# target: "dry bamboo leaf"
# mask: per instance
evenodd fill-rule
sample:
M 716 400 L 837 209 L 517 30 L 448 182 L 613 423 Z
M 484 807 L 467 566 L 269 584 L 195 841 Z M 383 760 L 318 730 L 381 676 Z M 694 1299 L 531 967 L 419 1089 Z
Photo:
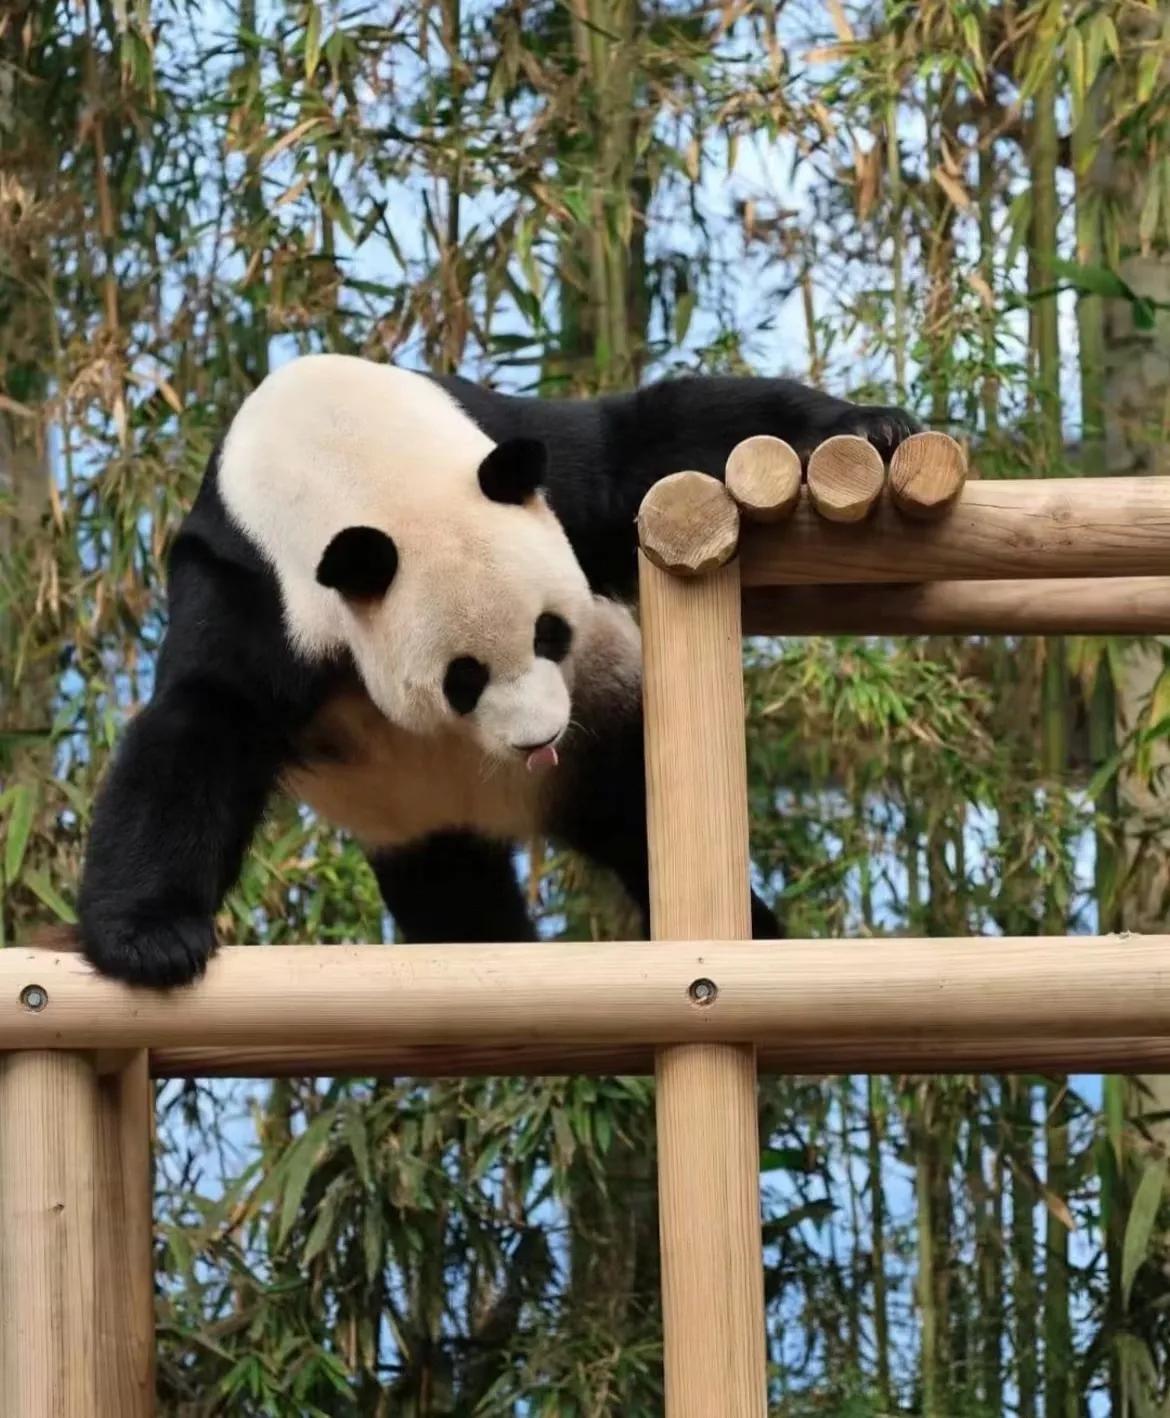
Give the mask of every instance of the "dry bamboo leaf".
M 308 186 L 310 181 L 310 174 L 305 174 L 279 197 L 273 204 L 273 211 L 297 199 L 305 190 Z
M 852 43 L 856 38 L 840 0 L 828 0 L 828 9 L 836 32 L 840 40 L 847 43 Z
M 13 416 L 35 421 L 38 416 L 35 410 L 10 398 L 0 392 L 0 410 Z
M 834 62 L 846 58 L 852 50 L 841 44 L 831 44 L 829 45 L 819 46 L 804 53 L 803 58 L 805 63 L 812 65 Z
M 950 176 L 942 166 L 938 164 L 933 171 L 933 177 L 948 199 L 955 207 L 965 211 L 971 204 L 971 199 L 964 186 L 954 178 Z
M 266 165 L 312 130 L 324 123 L 325 119 L 319 116 L 315 116 L 301 122 L 280 137 L 263 155 L 261 161 Z
M 876 205 L 880 189 L 882 162 L 880 150 L 875 144 L 866 153 L 854 142 L 854 159 L 856 198 L 859 218 L 864 221 Z
M 995 310 L 995 299 L 993 291 L 983 276 L 977 272 L 970 272 L 967 277 L 968 283 L 978 296 L 981 302 L 988 311 Z

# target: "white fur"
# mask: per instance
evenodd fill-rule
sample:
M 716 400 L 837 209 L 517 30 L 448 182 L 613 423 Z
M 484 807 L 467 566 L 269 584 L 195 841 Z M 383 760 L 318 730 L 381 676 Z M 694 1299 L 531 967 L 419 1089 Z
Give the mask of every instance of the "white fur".
M 589 587 L 559 523 L 540 497 L 521 507 L 492 502 L 481 491 L 476 474 L 493 444 L 445 391 L 421 375 L 347 356 L 315 355 L 296 360 L 270 375 L 243 404 L 226 437 L 219 472 L 220 493 L 230 516 L 273 565 L 281 588 L 288 634 L 297 652 L 315 661 L 349 647 L 372 702 L 393 725 L 410 733 L 470 735 L 487 754 L 502 758 L 563 732 L 569 721 L 572 656 L 562 668 L 533 656 L 533 631 L 538 615 L 554 611 L 577 630 L 590 613 Z M 316 566 L 333 536 L 353 525 L 374 526 L 391 535 L 399 552 L 398 570 L 387 596 L 373 608 L 355 609 L 315 580 Z M 442 692 L 442 680 L 451 659 L 468 654 L 488 665 L 492 677 L 475 712 L 455 717 Z
M 412 733 L 388 721 L 365 694 L 358 690 L 341 694 L 325 706 L 301 744 L 306 762 L 286 773 L 285 787 L 330 822 L 352 833 L 370 849 L 399 847 L 443 830 L 468 829 L 506 840 L 528 840 L 540 834 L 568 764 L 551 773 L 528 773 L 519 755 L 500 760 L 453 726 L 426 734 Z M 570 731 L 563 748 L 569 760 L 587 735 L 635 709 L 640 692 L 640 636 L 628 609 L 599 597 L 592 600 L 577 636 L 571 662 L 580 691 L 575 708 L 589 722 Z

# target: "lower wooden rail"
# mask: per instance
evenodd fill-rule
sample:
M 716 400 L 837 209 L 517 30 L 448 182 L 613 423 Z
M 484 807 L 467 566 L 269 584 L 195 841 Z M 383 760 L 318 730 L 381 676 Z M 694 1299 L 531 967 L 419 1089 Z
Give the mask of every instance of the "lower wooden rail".
M 560 1042 L 484 1045 L 357 1045 L 197 1047 L 163 1047 L 150 1053 L 151 1072 L 155 1078 L 188 1077 L 256 1078 L 327 1076 L 449 1078 L 480 1076 L 646 1075 L 654 1073 L 654 1047 L 635 1044 L 576 1044 Z M 1066 1073 L 1086 1072 L 1139 1073 L 1170 1072 L 1170 1032 L 1160 1036 L 1038 1037 L 1032 1034 L 986 1038 L 967 1037 L 890 1039 L 860 1038 L 765 1042 L 756 1049 L 759 1074 L 830 1075 L 853 1073 L 934 1074 L 983 1072 Z
M 580 944 L 235 947 L 220 951 L 200 984 L 171 994 L 130 989 L 97 976 L 76 953 L 10 947 L 0 952 L 0 1049 L 231 1049 L 242 1053 L 293 1047 L 306 1063 L 340 1049 L 534 1047 L 547 1059 L 582 1046 L 639 1049 L 674 1043 L 742 1043 L 785 1050 L 793 1064 L 825 1058 L 843 1041 L 867 1040 L 877 1057 L 885 1045 L 921 1045 L 924 1060 L 948 1061 L 957 1041 L 1064 1041 L 1170 1037 L 1170 935 L 1065 937 L 753 941 L 710 940 Z

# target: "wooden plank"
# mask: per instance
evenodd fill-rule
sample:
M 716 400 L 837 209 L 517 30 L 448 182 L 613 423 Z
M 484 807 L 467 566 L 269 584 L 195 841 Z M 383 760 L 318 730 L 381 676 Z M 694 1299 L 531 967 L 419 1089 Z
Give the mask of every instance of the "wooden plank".
M 913 522 L 884 499 L 861 528 L 833 526 L 802 501 L 787 521 L 774 526 L 744 525 L 739 539 L 743 586 L 801 584 L 1163 575 L 1170 564 L 1170 477 L 1112 477 L 1104 478 L 968 481 L 950 514 L 935 522 Z
M 658 1161 L 666 1412 L 669 1418 L 760 1418 L 767 1411 L 755 1049 L 713 1041 L 660 1050 L 656 1058 Z M 642 554 L 640 562 L 652 930 L 655 937 L 737 938 L 750 932 L 746 757 L 741 659 L 740 584 L 735 563 L 702 580 L 683 582 L 658 569 Z M 719 987 L 702 963 L 682 992 L 680 1002 L 700 1022 L 719 1008 Z M 679 959 L 693 957 L 693 947 L 667 947 Z

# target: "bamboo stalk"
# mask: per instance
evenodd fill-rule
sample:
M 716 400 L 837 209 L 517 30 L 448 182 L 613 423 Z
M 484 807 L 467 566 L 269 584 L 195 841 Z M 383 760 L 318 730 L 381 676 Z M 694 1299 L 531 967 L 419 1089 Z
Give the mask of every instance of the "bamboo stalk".
M 743 621 L 746 634 L 1011 634 L 1015 635 L 1074 634 L 1170 634 L 1170 576 L 1127 577 L 944 581 L 885 585 L 879 593 L 867 587 L 759 586 L 744 592 Z
M 747 1042 L 735 1047 L 711 1030 L 709 1041 L 661 1049 L 656 1058 L 658 1151 L 666 1412 L 669 1418 L 762 1418 L 767 1408 L 755 1049 Z M 733 564 L 701 580 L 684 581 L 660 570 L 642 553 L 639 566 L 643 642 L 647 797 L 652 929 L 655 937 L 737 937 L 750 931 L 747 791 L 738 568 Z M 703 946 L 701 965 L 681 998 L 698 1022 L 713 1019 L 720 1002 L 719 946 Z M 693 957 L 694 946 L 667 946 L 671 959 Z
M 775 527 L 743 526 L 740 536 L 741 573 L 744 586 L 803 584 L 1063 577 L 1157 576 L 1170 564 L 1170 477 L 1136 477 L 968 481 L 950 514 L 935 523 L 911 523 L 883 500 L 863 527 L 841 527 L 826 522 L 803 500 L 787 521 Z

